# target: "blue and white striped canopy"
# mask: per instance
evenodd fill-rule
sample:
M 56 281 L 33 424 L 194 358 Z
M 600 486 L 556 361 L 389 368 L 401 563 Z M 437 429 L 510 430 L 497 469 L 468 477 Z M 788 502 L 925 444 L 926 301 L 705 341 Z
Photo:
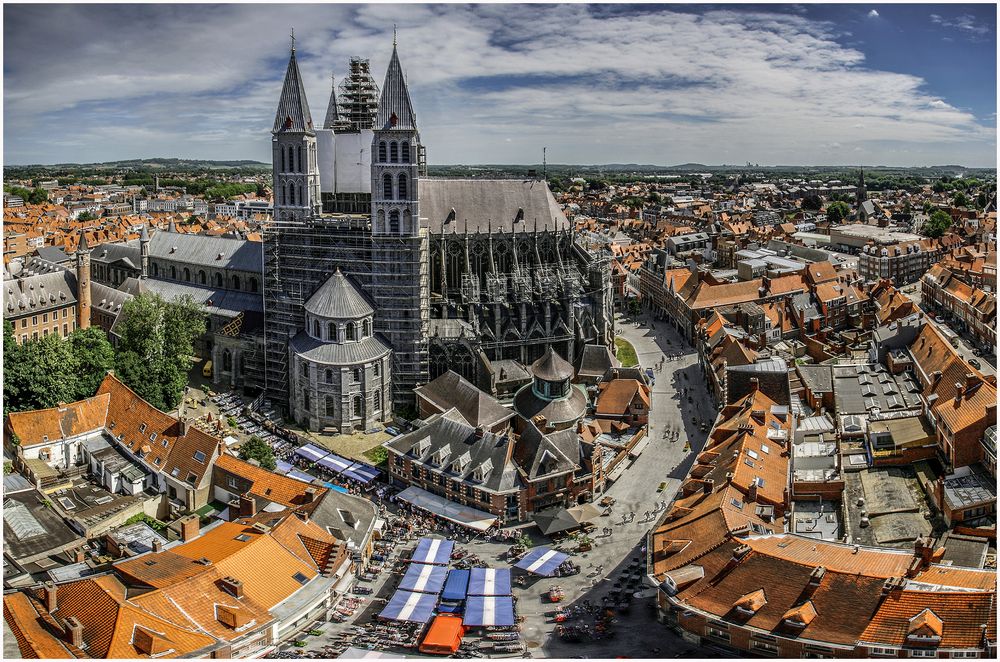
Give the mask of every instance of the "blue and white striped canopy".
M 514 625 L 515 621 L 514 613 L 513 598 L 509 596 L 470 596 L 467 601 L 463 618 L 464 624 L 471 627 L 503 625 Z
M 437 598 L 434 594 L 414 592 L 403 590 L 397 590 L 379 616 L 384 619 L 420 623 L 425 623 L 432 618 Z
M 514 566 L 539 575 L 546 576 L 550 576 L 554 575 L 556 570 L 563 562 L 569 558 L 567 554 L 545 547 L 536 547 L 531 550 Z
M 437 595 L 442 589 L 446 580 L 448 569 L 444 566 L 425 564 L 410 564 L 399 585 L 399 589 Z
M 416 548 L 411 558 L 412 563 L 420 563 L 446 565 L 450 562 L 451 555 L 454 545 L 454 541 L 424 537 L 418 540 Z
M 512 595 L 511 572 L 509 568 L 494 569 L 490 568 L 473 568 L 470 575 L 468 595 L 501 596 Z

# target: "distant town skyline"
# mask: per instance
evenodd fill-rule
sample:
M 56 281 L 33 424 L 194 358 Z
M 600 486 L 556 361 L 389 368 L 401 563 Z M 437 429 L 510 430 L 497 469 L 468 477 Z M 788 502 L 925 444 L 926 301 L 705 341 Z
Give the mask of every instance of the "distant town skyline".
M 370 58 L 375 79 L 381 86 L 396 24 L 400 52 L 430 163 L 539 163 L 545 145 L 551 162 L 569 164 L 779 164 L 828 165 L 857 163 L 902 166 L 958 164 L 970 167 L 996 167 L 996 7 L 992 5 L 334 5 L 4 5 L 4 163 L 11 164 L 106 161 L 158 157 L 269 162 L 271 129 L 293 29 L 313 120 L 321 124 L 329 98 L 331 72 L 340 80 L 352 54 Z

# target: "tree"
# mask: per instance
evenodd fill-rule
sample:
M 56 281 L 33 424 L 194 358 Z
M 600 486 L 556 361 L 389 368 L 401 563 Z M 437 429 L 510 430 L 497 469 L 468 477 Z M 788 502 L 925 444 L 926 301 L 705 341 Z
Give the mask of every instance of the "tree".
M 827 219 L 832 224 L 840 224 L 850 213 L 850 207 L 844 202 L 838 201 L 830 204 L 826 210 Z
M 818 211 L 822 208 L 822 202 L 819 196 L 814 194 L 811 194 L 803 198 L 801 206 L 803 210 Z
M 953 199 L 953 205 L 956 207 L 969 207 L 969 200 L 964 192 L 957 193 Z
M 99 218 L 89 211 L 85 211 L 78 216 L 77 220 L 82 221 L 88 221 L 95 220 Z
M 121 313 L 119 350 L 116 362 L 119 376 L 123 382 L 156 407 L 165 411 L 173 409 L 180 402 L 191 366 L 194 340 L 205 332 L 205 313 L 190 297 L 183 297 L 167 302 L 157 295 L 144 295 L 134 298 L 125 304 Z
M 629 315 L 634 317 L 638 316 L 641 312 L 641 306 L 639 302 L 638 298 L 633 297 L 628 300 L 627 304 L 627 308 Z
M 247 441 L 243 443 L 239 449 L 239 458 L 245 460 L 256 460 L 262 468 L 273 470 L 276 466 L 273 450 L 265 441 L 256 436 L 251 436 Z
M 933 185 L 932 190 L 936 193 L 942 193 L 946 191 L 951 189 L 951 185 L 943 181 L 938 181 Z
M 71 333 L 68 340 L 78 367 L 77 391 L 73 399 L 77 400 L 94 396 L 107 372 L 115 367 L 115 353 L 104 331 L 98 327 L 92 327 L 85 329 L 78 329 Z
M 936 210 L 931 213 L 929 220 L 925 222 L 922 229 L 922 233 L 926 236 L 932 238 L 937 238 L 942 236 L 950 227 L 952 223 L 952 219 L 950 215 L 941 210 Z
M 981 210 L 985 208 L 988 203 L 988 199 L 986 194 L 984 191 L 980 191 L 976 198 L 975 204 L 976 208 Z
M 933 209 L 933 205 L 930 200 L 924 199 L 922 206 L 924 213 L 929 215 Z
M 6 336 L 4 351 L 4 413 L 56 407 L 59 403 L 73 402 L 79 389 L 77 363 L 70 344 L 63 341 L 58 335 L 52 334 L 8 350 Z

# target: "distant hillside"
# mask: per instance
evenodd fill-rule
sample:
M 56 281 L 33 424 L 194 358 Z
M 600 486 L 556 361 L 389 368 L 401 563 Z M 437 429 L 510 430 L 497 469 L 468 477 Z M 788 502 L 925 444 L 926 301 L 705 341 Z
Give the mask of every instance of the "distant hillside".
M 129 168 L 144 169 L 183 170 L 229 168 L 253 168 L 270 169 L 271 164 L 252 160 L 211 160 L 168 158 L 150 158 L 146 159 L 132 159 L 107 162 L 85 163 L 36 164 L 13 166 L 6 166 L 6 168 L 32 168 L 62 170 L 89 169 L 93 170 L 104 169 L 125 169 Z

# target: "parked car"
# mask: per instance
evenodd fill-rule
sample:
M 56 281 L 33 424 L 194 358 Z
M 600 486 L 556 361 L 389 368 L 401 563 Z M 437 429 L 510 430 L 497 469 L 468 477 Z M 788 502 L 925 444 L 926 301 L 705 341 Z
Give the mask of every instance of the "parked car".
M 977 369 L 981 369 L 981 364 L 977 359 L 973 358 L 969 359 L 968 363 L 973 367 Z

